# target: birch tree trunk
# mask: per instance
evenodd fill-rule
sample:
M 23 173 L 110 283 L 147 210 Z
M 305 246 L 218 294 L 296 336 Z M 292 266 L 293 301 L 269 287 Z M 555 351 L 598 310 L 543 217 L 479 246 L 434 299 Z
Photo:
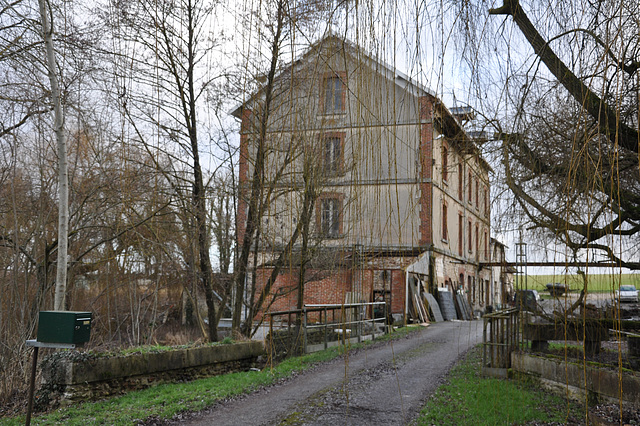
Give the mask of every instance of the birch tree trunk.
M 48 2 L 44 0 L 38 0 L 44 41 L 46 53 L 46 62 L 51 89 L 51 96 L 54 112 L 54 130 L 57 142 L 58 158 L 58 192 L 59 202 L 58 225 L 58 244 L 57 267 L 54 306 L 54 310 L 65 310 L 65 304 L 67 273 L 68 229 L 68 179 L 67 150 L 64 132 L 64 117 L 62 108 L 60 90 L 56 71 L 57 67 L 53 43 L 53 25 L 48 16 Z

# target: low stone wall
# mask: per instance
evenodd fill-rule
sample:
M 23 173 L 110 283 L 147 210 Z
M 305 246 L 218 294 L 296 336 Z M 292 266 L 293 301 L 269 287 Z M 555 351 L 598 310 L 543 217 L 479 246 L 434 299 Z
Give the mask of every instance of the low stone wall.
M 518 352 L 513 352 L 511 358 L 513 371 L 526 374 L 540 379 L 542 385 L 552 390 L 567 394 L 574 399 L 581 400 L 611 402 L 616 403 L 620 402 L 627 407 L 635 409 L 640 408 L 640 374 L 627 370 L 623 372 L 615 370 L 593 366 L 588 364 L 566 362 L 558 359 Z
M 93 399 L 124 393 L 131 390 L 141 389 L 160 383 L 190 380 L 238 371 L 246 371 L 254 365 L 258 357 L 264 354 L 263 342 L 250 341 L 232 344 L 179 349 L 163 352 L 134 354 L 111 357 L 95 357 L 80 353 L 60 352 L 61 355 L 42 361 L 42 392 L 49 399 L 59 399 L 60 402 Z

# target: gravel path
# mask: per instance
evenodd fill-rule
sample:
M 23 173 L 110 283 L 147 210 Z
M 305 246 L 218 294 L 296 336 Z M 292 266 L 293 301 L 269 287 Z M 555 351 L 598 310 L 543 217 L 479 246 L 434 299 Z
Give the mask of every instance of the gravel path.
M 388 425 L 405 425 L 416 417 L 425 400 L 436 388 L 457 359 L 470 348 L 482 341 L 482 321 L 452 321 L 432 324 L 407 338 L 394 341 L 361 350 L 342 359 L 324 364 L 283 383 L 226 403 L 219 404 L 208 410 L 182 422 L 193 425 L 326 425 L 330 424 L 359 425 L 383 424 Z

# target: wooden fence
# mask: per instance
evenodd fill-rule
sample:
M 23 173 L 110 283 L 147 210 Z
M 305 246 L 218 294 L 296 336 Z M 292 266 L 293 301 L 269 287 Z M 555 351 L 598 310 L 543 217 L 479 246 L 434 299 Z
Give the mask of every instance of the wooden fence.
M 507 369 L 511 367 L 511 353 L 517 348 L 520 341 L 520 310 L 513 308 L 512 308 L 485 315 L 483 318 L 484 322 L 483 327 L 483 358 L 482 363 L 483 369 L 482 374 L 501 377 L 506 377 L 507 373 Z
M 331 304 L 325 305 L 306 305 L 300 310 L 291 310 L 268 313 L 269 321 L 269 332 L 266 342 L 270 356 L 280 357 L 311 352 L 324 349 L 339 343 L 356 342 L 373 338 L 377 335 L 389 332 L 387 323 L 388 311 L 385 301 L 364 303 Z

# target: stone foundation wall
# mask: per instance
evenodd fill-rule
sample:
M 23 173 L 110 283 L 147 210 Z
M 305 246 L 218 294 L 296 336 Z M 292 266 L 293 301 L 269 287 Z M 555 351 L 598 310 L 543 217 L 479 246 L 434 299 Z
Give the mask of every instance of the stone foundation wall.
M 233 344 L 180 349 L 165 352 L 134 354 L 112 357 L 94 357 L 72 352 L 60 352 L 42 362 L 42 392 L 49 399 L 65 402 L 102 398 L 106 396 L 122 394 L 132 390 L 138 390 L 162 383 L 186 381 L 239 371 L 245 371 L 254 366 L 259 356 L 264 355 L 263 343 L 251 341 Z
M 569 394 L 572 398 L 584 401 L 586 399 L 606 402 L 621 403 L 625 406 L 635 409 L 640 408 L 640 375 L 630 371 L 620 371 L 575 363 L 522 353 L 513 352 L 511 356 L 513 371 L 526 374 L 540 379 L 542 385 L 551 390 Z

